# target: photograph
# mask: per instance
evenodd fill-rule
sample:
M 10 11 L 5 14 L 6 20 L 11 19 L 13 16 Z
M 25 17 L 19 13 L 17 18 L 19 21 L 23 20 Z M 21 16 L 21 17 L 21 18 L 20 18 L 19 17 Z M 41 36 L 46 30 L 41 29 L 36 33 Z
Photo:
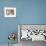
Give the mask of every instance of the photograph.
M 5 7 L 4 10 L 4 17 L 16 17 L 16 8 L 12 7 Z

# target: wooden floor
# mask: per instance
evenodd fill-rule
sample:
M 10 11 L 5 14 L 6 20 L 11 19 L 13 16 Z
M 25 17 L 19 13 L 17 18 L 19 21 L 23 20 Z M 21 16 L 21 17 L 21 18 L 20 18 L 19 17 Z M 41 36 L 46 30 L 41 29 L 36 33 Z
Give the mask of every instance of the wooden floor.
M 25 41 L 26 40 L 21 40 L 20 45 L 18 46 L 46 46 L 46 42 L 42 41 L 36 41 L 32 42 L 31 40 Z
M 19 44 L 12 45 L 15 46 L 46 46 L 46 42 L 38 41 L 32 42 L 31 40 L 25 41 L 27 40 L 21 40 Z M 0 44 L 0 46 L 8 46 L 8 44 Z M 10 44 L 10 46 L 11 46 L 11 45 Z
M 0 44 L 0 46 L 8 46 L 8 44 Z M 16 45 L 9 45 L 12 46 L 18 46 L 18 44 L 14 44 Z

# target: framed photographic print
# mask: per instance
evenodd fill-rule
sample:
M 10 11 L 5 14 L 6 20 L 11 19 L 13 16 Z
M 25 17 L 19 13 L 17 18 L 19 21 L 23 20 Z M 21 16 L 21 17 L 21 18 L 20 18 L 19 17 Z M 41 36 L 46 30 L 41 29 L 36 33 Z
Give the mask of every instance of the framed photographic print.
M 4 7 L 4 17 L 16 17 L 16 8 L 14 7 Z

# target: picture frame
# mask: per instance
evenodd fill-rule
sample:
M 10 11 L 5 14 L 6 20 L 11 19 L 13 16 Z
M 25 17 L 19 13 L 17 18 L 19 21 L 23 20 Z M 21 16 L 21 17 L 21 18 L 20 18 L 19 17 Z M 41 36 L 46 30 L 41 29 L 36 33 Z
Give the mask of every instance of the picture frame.
M 14 7 L 4 7 L 4 17 L 16 17 L 16 8 Z

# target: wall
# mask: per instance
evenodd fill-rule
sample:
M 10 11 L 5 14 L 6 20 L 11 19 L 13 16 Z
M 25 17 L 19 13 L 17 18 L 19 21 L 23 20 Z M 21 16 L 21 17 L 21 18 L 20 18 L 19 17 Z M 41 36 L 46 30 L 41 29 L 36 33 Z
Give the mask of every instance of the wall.
M 8 42 L 7 35 L 8 37 L 9 32 L 16 32 L 17 33 L 18 32 L 17 27 L 18 24 L 46 24 L 46 0 L 0 0 L 0 44 L 7 44 Z M 16 7 L 17 12 L 16 10 L 17 14 L 16 16 L 18 17 L 14 18 L 6 18 L 4 17 L 4 13 L 3 8 L 6 7 L 10 7 L 8 6 L 12 7 Z M 17 44 L 17 39 L 16 42 Z

